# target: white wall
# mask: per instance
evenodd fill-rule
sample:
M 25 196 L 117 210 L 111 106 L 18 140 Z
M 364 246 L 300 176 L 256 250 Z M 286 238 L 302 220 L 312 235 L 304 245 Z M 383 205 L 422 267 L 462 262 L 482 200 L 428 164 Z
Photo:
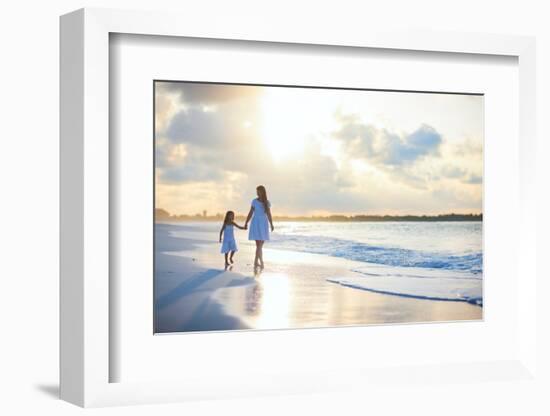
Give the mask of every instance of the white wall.
M 550 129 L 544 120 L 550 112 L 550 27 L 544 1 L 524 0 L 519 1 L 473 0 L 448 1 L 410 0 L 308 2 L 304 1 L 172 1 L 114 0 L 108 1 L 21 0 L 3 3 L 0 13 L 0 81 L 1 131 L 0 166 L 2 194 L 0 218 L 1 251 L 0 258 L 0 304 L 2 336 L 0 362 L 0 410 L 5 414 L 41 413 L 76 414 L 80 409 L 54 399 L 57 392 L 58 360 L 58 93 L 58 16 L 83 6 L 147 9 L 172 9 L 197 14 L 208 25 L 210 13 L 223 14 L 236 22 L 245 15 L 280 21 L 283 28 L 288 20 L 300 22 L 306 31 L 310 21 L 323 21 L 329 29 L 342 25 L 356 27 L 358 32 L 365 26 L 396 28 L 416 27 L 449 30 L 536 35 L 538 39 L 539 167 L 541 197 L 539 213 L 548 213 L 549 168 L 545 167 L 549 150 Z M 299 412 L 329 414 L 401 414 L 408 411 L 413 414 L 493 414 L 522 413 L 532 415 L 550 413 L 542 388 L 534 389 L 529 383 L 521 387 L 501 383 L 479 386 L 435 386 L 428 391 L 424 388 L 370 396 L 368 391 L 361 397 L 338 394 L 319 397 L 244 400 L 133 408 L 101 409 L 100 414 L 146 414 L 152 411 L 162 414 L 275 414 Z M 539 231 L 540 242 L 548 248 L 549 221 L 541 217 Z M 543 332 L 545 352 L 550 351 L 548 335 Z M 550 286 L 543 281 L 538 292 L 547 293 Z M 539 307 L 548 316 L 549 307 L 544 304 Z M 544 366 L 549 364 L 543 354 Z

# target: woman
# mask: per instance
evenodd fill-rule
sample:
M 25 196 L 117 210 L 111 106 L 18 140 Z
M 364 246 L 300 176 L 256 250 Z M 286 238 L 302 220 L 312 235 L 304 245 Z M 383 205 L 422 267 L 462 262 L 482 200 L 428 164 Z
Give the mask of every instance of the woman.
M 270 238 L 269 229 L 269 225 L 273 233 L 274 228 L 270 209 L 271 205 L 268 199 L 265 187 L 261 185 L 256 188 L 257 194 L 257 198 L 252 201 L 250 210 L 245 223 L 245 229 L 248 228 L 248 224 L 250 221 L 249 236 L 248 240 L 254 240 L 256 243 L 256 250 L 254 262 L 254 268 L 264 268 L 263 255 L 263 251 L 262 251 L 264 242 Z

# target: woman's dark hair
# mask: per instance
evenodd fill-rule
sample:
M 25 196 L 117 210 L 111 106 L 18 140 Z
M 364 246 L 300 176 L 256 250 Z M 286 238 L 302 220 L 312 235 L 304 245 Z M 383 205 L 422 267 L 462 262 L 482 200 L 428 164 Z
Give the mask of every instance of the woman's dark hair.
M 258 193 L 258 198 L 262 204 L 264 205 L 264 209 L 267 213 L 268 207 L 268 201 L 266 189 L 263 185 L 261 185 L 256 188 L 256 189 Z
M 233 220 L 230 220 L 229 217 L 232 216 L 233 216 L 234 219 L 234 212 L 232 211 L 227 211 L 225 215 L 224 221 L 224 225 L 226 225 L 230 224 Z

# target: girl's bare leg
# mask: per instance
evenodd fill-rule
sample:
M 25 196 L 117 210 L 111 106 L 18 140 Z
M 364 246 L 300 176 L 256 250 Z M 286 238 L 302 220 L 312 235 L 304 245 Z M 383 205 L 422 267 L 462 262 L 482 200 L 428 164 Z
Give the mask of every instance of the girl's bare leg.
M 225 261 L 225 265 L 226 267 L 230 265 L 228 261 L 228 253 L 224 253 Z
M 232 264 L 234 263 L 233 258 L 233 257 L 235 253 L 235 251 L 231 251 L 230 254 L 229 258 L 229 262 Z

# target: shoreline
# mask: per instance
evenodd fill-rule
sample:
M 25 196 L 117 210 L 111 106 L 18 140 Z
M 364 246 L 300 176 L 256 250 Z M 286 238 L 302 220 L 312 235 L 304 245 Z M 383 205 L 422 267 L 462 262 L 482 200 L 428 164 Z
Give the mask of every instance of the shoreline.
M 239 251 L 235 254 L 236 264 L 228 270 L 223 269 L 223 257 L 219 252 L 219 245 L 214 241 L 205 240 L 206 233 L 181 230 L 178 224 L 155 223 L 155 333 L 259 329 L 286 329 L 402 323 L 416 323 L 482 320 L 484 308 L 461 301 L 457 302 L 421 299 L 381 293 L 348 287 L 327 281 L 332 276 L 352 277 L 358 262 L 316 254 L 301 253 L 269 248 L 267 243 L 264 252 L 267 269 L 255 276 L 252 270 L 253 246 L 246 241 L 239 244 Z

